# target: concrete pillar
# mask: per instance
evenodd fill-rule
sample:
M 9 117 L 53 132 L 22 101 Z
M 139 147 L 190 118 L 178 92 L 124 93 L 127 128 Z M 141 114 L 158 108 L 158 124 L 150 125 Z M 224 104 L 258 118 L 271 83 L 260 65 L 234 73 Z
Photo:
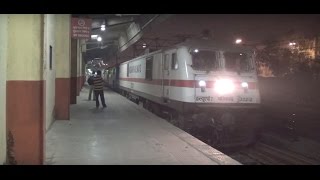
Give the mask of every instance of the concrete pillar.
M 85 69 L 85 56 L 84 58 L 85 52 L 83 52 L 82 55 L 82 70 L 81 68 L 82 72 L 81 70 L 82 74 L 82 88 L 84 85 L 86 80 Z
M 45 83 L 44 87 L 45 103 L 45 127 L 47 131 L 51 125 L 54 121 L 55 117 L 55 91 L 56 63 L 55 54 L 58 48 L 55 43 L 55 21 L 56 23 L 55 16 L 57 15 L 49 14 L 45 14 L 44 17 L 44 25 L 43 44 L 44 42 L 43 49 L 43 78 Z
M 80 45 L 81 41 L 79 40 L 77 40 L 77 96 L 79 96 L 81 87 L 80 86 L 81 82 L 80 84 L 80 70 L 81 62 L 80 60 L 81 56 L 80 58 L 81 54 L 81 47 Z
M 71 90 L 70 92 L 71 79 L 70 81 L 71 75 L 71 48 L 70 25 L 70 21 L 71 23 L 70 15 L 56 15 L 55 37 L 56 43 L 55 57 L 56 63 L 56 77 L 55 84 L 56 82 L 55 97 L 55 115 L 56 119 L 61 120 L 70 120 L 70 96 Z
M 71 71 L 70 88 L 70 104 L 76 104 L 77 90 L 77 63 L 77 56 L 78 52 L 77 45 L 77 40 L 75 39 L 71 39 Z
M 8 16 L 3 14 L 1 15 L 0 16 L 0 43 L 1 41 L 0 48 L 0 164 L 4 164 L 6 160 L 6 144 L 7 146 L 6 139 L 6 80 L 7 74 L 6 76 L 7 70 L 6 72 L 7 66 L 7 39 L 8 28 L 7 30 L 8 22 Z
M 7 147 L 13 149 L 13 155 L 18 164 L 42 164 L 44 157 L 44 127 L 45 117 L 44 113 L 46 97 L 44 93 L 43 64 L 44 51 L 43 50 L 44 41 L 43 36 L 44 26 L 44 15 L 8 15 L 8 26 L 7 67 L 6 105 L 7 129 L 8 133 L 12 133 L 14 142 L 13 147 Z
M 86 81 L 86 75 L 85 71 L 86 63 L 85 57 L 86 59 L 86 47 L 85 43 L 86 45 L 86 40 L 83 40 L 83 44 L 84 44 L 82 47 L 83 50 L 82 55 L 82 85 L 83 87 Z
M 83 81 L 82 74 L 82 63 L 83 65 L 82 58 L 82 45 L 84 42 L 84 40 L 78 40 L 78 53 L 77 60 L 78 58 L 77 65 L 77 89 L 78 87 L 77 91 L 77 95 L 79 95 L 82 88 L 83 83 L 81 82 Z

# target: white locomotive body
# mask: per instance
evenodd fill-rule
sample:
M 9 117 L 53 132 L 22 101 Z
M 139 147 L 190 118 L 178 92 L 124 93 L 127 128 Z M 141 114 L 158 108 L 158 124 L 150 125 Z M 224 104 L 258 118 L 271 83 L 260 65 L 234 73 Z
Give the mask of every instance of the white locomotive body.
M 255 69 L 254 56 L 253 52 L 245 48 L 230 46 L 229 48 L 218 46 L 217 44 L 199 40 L 180 44 L 173 48 L 159 51 L 148 54 L 120 64 L 120 72 L 119 87 L 124 90 L 144 98 L 149 99 L 157 103 L 177 108 L 178 103 L 188 103 L 201 107 L 233 106 L 238 107 L 260 105 L 260 99 L 259 90 L 257 84 L 257 74 Z
M 255 66 L 254 53 L 251 49 L 235 45 L 225 45 L 205 40 L 189 40 L 173 47 L 153 52 L 120 64 L 119 67 L 119 88 L 122 93 L 136 100 L 136 102 L 143 102 L 145 107 L 159 113 L 162 109 L 166 109 L 171 112 L 172 117 L 178 121 L 180 126 L 184 127 L 186 121 L 210 122 L 219 121 L 226 125 L 223 121 L 227 122 L 234 121 L 235 115 L 229 116 L 230 112 L 239 116 L 239 114 L 253 114 L 253 110 L 258 109 L 260 104 L 260 97 L 258 85 L 258 80 Z M 205 112 L 206 116 L 195 116 Z M 202 118 L 207 120 L 198 120 Z

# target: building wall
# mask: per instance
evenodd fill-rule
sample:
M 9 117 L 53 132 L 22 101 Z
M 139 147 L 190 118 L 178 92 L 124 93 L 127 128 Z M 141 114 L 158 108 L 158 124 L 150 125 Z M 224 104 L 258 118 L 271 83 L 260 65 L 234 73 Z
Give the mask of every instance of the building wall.
M 8 22 L 7 15 L 1 14 L 3 15 L 0 15 L 0 63 L 0 164 L 4 163 L 6 159 L 6 71 L 7 63 L 6 65 L 7 57 L 7 24 Z
M 55 109 L 56 59 L 54 58 L 65 56 L 67 61 L 70 55 L 69 40 L 69 21 L 67 20 L 62 26 L 66 32 L 66 37 L 57 37 L 66 38 L 59 43 L 66 42 L 66 51 L 62 48 L 56 50 L 56 38 L 55 28 L 57 15 L 23 14 L 0 15 L 0 119 L 0 165 L 4 162 L 7 155 L 10 159 L 10 163 L 25 164 L 43 164 L 45 155 L 45 132 L 54 121 Z M 12 144 L 5 144 L 8 138 L 15 142 Z M 10 156 L 6 154 L 6 149 L 10 149 Z M 66 24 L 68 27 L 63 27 Z

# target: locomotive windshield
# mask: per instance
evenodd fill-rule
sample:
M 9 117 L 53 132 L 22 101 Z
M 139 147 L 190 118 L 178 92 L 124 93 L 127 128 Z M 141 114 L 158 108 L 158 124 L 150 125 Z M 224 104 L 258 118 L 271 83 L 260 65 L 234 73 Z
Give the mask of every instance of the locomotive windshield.
M 196 50 L 191 53 L 192 57 L 192 65 L 193 69 L 197 70 L 201 70 L 205 71 L 214 70 L 218 68 L 219 66 L 217 55 L 217 52 L 213 51 Z
M 248 54 L 244 53 L 236 52 L 224 52 L 223 55 L 224 55 L 225 63 L 225 69 L 231 71 L 242 72 L 246 72 L 250 71 L 253 68 L 250 62 L 251 60 Z

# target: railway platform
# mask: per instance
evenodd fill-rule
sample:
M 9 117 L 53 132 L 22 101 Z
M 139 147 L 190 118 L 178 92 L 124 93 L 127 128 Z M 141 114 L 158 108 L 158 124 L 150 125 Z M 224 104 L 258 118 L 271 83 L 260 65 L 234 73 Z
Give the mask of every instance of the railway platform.
M 89 88 L 83 88 L 78 97 L 76 105 L 72 105 L 70 111 L 70 120 L 62 121 L 57 120 L 52 125 L 46 135 L 46 157 L 45 164 L 50 165 L 240 165 L 240 163 L 217 150 L 204 143 L 187 133 L 141 107 L 130 101 L 124 97 L 108 89 L 105 90 L 105 97 L 107 105 L 107 109 L 95 109 L 95 101 L 87 101 Z

